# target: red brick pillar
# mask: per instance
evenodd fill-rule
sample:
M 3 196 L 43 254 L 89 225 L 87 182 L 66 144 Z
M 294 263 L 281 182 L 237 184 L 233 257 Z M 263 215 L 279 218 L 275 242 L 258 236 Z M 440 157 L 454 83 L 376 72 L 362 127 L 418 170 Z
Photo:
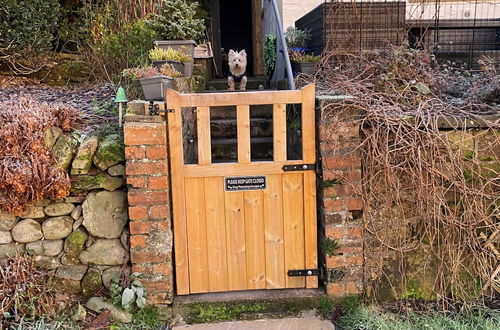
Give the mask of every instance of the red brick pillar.
M 328 294 L 336 296 L 361 293 L 363 289 L 363 237 L 364 227 L 362 218 L 363 202 L 361 195 L 362 164 L 360 154 L 356 149 L 361 141 L 360 137 L 359 116 L 358 112 L 344 113 L 336 113 L 335 103 L 320 101 L 322 116 L 320 124 L 320 150 L 322 161 L 322 204 L 322 225 L 325 233 L 322 239 L 322 246 L 331 246 L 334 241 L 338 243 L 338 248 L 333 250 L 323 248 L 321 253 L 327 268 L 326 285 Z
M 173 297 L 172 232 L 169 199 L 168 157 L 166 124 L 161 117 L 133 116 L 127 118 L 124 128 L 124 133 L 127 183 L 129 188 L 128 196 L 130 225 L 130 248 L 132 271 L 142 273 L 144 277 L 141 281 L 145 286 L 148 297 L 148 304 L 171 304 Z

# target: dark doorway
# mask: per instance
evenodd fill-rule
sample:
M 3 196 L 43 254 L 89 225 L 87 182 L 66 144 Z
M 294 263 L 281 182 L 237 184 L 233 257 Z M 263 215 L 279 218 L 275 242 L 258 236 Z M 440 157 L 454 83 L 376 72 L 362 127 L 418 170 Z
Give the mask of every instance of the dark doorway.
M 241 0 L 237 1 L 231 0 L 219 0 L 220 8 L 220 19 L 221 47 L 223 48 L 222 61 L 222 68 L 224 76 L 227 76 L 229 70 L 227 62 L 227 54 L 230 49 L 237 50 L 245 49 L 247 54 L 247 59 L 248 63 L 247 68 L 247 75 L 253 75 L 253 44 L 252 39 L 253 35 L 252 20 L 252 0 Z

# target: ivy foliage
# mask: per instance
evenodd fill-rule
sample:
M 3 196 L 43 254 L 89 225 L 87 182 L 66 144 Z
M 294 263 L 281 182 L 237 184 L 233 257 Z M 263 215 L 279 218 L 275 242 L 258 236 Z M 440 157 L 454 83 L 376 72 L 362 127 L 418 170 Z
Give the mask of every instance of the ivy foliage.
M 40 53 L 51 49 L 55 30 L 56 29 L 60 13 L 58 0 L 0 0 L 0 58 L 27 55 L 31 53 Z

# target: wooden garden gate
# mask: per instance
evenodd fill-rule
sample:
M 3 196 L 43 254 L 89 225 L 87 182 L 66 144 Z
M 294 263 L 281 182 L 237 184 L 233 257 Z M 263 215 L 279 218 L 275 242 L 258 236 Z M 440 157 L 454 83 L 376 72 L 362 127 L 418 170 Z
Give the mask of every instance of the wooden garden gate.
M 172 90 L 167 91 L 168 109 L 168 123 L 172 184 L 175 268 L 177 295 L 211 292 L 259 289 L 314 288 L 318 287 L 317 268 L 317 230 L 315 166 L 315 85 L 309 85 L 300 90 L 292 91 L 264 91 L 227 93 L 181 94 Z M 210 123 L 210 108 L 216 106 L 235 106 L 237 119 L 237 163 L 212 163 Z M 273 131 L 273 161 L 252 161 L 250 149 L 250 105 L 272 105 Z M 302 160 L 287 161 L 287 104 L 301 104 L 302 112 L 301 116 Z M 185 164 L 183 152 L 182 108 L 196 108 L 198 164 L 193 165 Z

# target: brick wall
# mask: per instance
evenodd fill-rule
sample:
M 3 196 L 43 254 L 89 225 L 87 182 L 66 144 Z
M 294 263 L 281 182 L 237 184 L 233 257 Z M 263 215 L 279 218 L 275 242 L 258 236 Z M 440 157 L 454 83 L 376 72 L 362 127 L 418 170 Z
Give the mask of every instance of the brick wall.
M 169 185 L 167 151 L 166 124 L 161 117 L 139 116 L 129 116 L 124 128 L 126 167 L 130 224 L 130 242 L 132 271 L 144 274 L 143 282 L 148 294 L 148 304 L 172 304 L 173 294 L 172 238 L 171 215 L 169 201 Z
M 363 245 L 364 229 L 362 217 L 363 203 L 361 196 L 362 165 L 360 155 L 356 148 L 360 142 L 360 131 L 358 122 L 353 121 L 360 115 L 356 112 L 348 113 L 335 113 L 335 103 L 319 99 L 321 117 L 319 131 L 319 145 L 322 168 L 322 176 L 319 181 L 321 185 L 318 194 L 320 198 L 321 225 L 320 230 L 320 241 L 323 246 L 327 245 L 325 241 L 334 241 L 338 243 L 338 248 L 333 251 L 320 250 L 320 257 L 327 269 L 326 286 L 328 294 L 333 295 L 360 294 L 363 289 Z

